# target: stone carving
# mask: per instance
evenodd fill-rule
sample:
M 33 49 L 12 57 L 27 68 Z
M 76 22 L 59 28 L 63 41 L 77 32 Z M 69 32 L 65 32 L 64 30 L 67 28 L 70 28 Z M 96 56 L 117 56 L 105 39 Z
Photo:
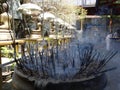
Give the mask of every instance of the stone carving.
M 0 25 L 0 31 L 2 29 L 6 29 L 7 30 L 11 29 L 11 25 L 10 21 L 12 18 L 12 17 L 9 13 L 5 12 L 3 12 L 0 16 L 2 25 Z

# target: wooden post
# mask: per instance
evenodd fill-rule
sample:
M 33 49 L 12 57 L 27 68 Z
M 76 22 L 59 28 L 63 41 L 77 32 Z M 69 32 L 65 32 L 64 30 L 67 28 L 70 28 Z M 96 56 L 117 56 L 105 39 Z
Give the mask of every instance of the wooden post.
M 81 30 L 83 30 L 83 19 L 81 19 Z
M 0 90 L 2 90 L 2 67 L 0 67 Z M 0 49 L 0 66 L 2 64 L 1 57 L 1 46 Z

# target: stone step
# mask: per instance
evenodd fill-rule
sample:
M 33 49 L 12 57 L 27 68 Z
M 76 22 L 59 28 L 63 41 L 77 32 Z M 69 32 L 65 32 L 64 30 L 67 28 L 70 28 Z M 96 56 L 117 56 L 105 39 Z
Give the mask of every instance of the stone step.
M 2 67 L 2 78 L 3 80 L 2 79 L 3 83 L 11 79 L 13 72 L 13 64 L 9 64 L 7 65 Z M 11 61 L 9 58 L 3 57 L 1 58 L 2 62 L 1 60 L 2 64 L 5 64 Z

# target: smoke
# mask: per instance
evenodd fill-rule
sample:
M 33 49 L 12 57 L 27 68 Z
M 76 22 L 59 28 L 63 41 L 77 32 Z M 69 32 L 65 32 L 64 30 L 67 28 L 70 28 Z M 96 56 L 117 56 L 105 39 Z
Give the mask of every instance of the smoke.
M 99 17 L 101 18 L 86 18 L 84 21 L 83 26 L 83 30 L 75 30 L 75 35 L 78 40 L 78 41 L 82 42 L 86 42 L 94 44 L 96 46 L 104 45 L 103 46 L 104 49 L 105 47 L 105 42 L 107 34 L 108 27 L 107 24 L 108 20 L 109 19 L 105 18 Z M 77 24 L 77 28 L 79 25 L 81 24 Z

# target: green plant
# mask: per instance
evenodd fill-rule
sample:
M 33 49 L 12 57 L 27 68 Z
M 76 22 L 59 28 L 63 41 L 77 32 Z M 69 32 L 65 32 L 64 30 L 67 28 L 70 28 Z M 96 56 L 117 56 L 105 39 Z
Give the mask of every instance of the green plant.
M 2 52 L 1 56 L 3 57 L 12 58 L 14 53 L 14 50 L 9 48 L 10 47 L 4 46 L 6 47 L 1 47 L 1 54 Z
M 76 7 L 76 10 L 77 18 L 80 19 L 81 24 L 80 22 L 81 30 L 83 30 L 83 23 L 85 18 L 87 14 L 87 10 L 82 7 Z
M 84 19 L 87 14 L 87 10 L 82 7 L 76 7 L 76 13 L 79 19 Z

